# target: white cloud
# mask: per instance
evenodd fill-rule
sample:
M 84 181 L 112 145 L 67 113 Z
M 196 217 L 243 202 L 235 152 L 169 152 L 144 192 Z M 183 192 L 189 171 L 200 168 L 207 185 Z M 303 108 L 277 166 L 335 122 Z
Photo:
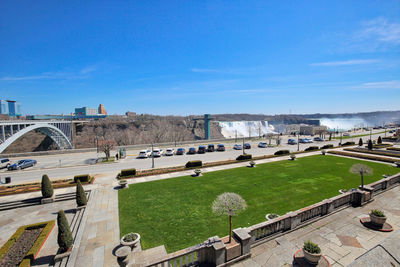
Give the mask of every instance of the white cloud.
M 379 61 L 380 60 L 372 59 L 357 59 L 353 60 L 339 61 L 321 62 L 309 64 L 312 66 L 338 66 L 355 65 L 359 65 L 375 63 Z
M 348 87 L 349 89 L 362 90 L 373 90 L 384 89 L 382 90 L 389 89 L 400 89 L 400 80 L 392 80 L 390 81 L 370 82 L 363 83 L 361 84 Z
M 378 18 L 362 23 L 363 28 L 355 34 L 355 38 L 362 40 L 367 40 L 372 39 L 384 43 L 388 43 L 397 45 L 400 44 L 400 23 L 394 23 L 390 22 L 385 18 Z

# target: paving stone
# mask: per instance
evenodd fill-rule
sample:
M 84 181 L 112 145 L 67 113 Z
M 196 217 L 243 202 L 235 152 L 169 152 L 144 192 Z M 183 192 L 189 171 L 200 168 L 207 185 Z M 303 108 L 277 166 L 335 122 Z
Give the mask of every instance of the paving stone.
M 102 247 L 95 248 L 93 252 L 93 266 L 99 267 L 103 267 L 104 265 L 104 246 L 100 246 Z
M 362 248 L 361 244 L 359 243 L 357 239 L 351 236 L 347 236 L 337 235 L 342 244 L 342 245 L 347 246 L 357 247 Z

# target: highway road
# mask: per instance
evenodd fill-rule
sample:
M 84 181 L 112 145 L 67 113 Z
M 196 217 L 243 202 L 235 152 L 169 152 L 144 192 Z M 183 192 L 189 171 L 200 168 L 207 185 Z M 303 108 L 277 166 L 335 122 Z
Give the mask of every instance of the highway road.
M 40 181 L 42 175 L 47 174 L 52 179 L 71 178 L 75 175 L 88 173 L 92 175 L 107 173 L 113 173 L 117 174 L 121 169 L 131 168 L 135 168 L 139 170 L 150 169 L 152 166 L 152 158 L 142 159 L 137 159 L 138 150 L 129 150 L 127 158 L 123 159 L 118 162 L 103 164 L 93 164 L 97 158 L 105 154 L 92 152 L 76 154 L 66 154 L 30 157 L 38 161 L 38 163 L 35 167 L 17 171 L 12 171 L 0 170 L 0 178 L 8 177 L 12 177 L 12 184 L 27 182 Z M 225 141 L 226 151 L 222 152 L 208 152 L 204 154 L 164 156 L 154 159 L 156 168 L 175 166 L 181 166 L 190 160 L 201 160 L 204 162 L 209 162 L 233 159 L 242 154 L 242 150 L 233 150 L 232 148 L 234 143 Z M 257 148 L 258 141 L 251 142 L 252 148 L 245 151 L 255 156 L 270 154 L 283 149 L 288 149 L 292 152 L 297 151 L 298 146 L 287 144 L 287 139 L 295 137 L 282 136 L 282 144 L 279 146 L 264 148 Z M 321 146 L 325 144 L 332 144 L 337 145 L 341 140 L 334 140 L 330 141 L 318 142 L 303 144 L 298 145 L 301 150 L 313 145 Z M 350 141 L 358 142 L 359 137 L 343 140 L 343 142 Z M 369 135 L 363 138 L 365 143 L 369 139 Z M 372 138 L 376 138 L 380 135 L 384 134 L 374 134 Z M 20 158 L 13 158 L 13 162 Z M 272 140 L 272 144 L 275 144 L 275 140 Z M 374 132 L 382 132 L 377 130 Z M 196 144 L 196 148 L 200 144 Z M 268 142 L 268 140 L 263 141 Z

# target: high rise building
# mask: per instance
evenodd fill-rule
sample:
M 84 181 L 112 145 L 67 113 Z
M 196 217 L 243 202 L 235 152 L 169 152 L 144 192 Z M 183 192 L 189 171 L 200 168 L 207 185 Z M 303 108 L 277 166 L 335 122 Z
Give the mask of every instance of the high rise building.
M 81 116 L 98 115 L 97 109 L 93 108 L 85 107 L 81 107 L 83 108 L 75 108 L 75 115 Z
M 0 114 L 8 115 L 11 117 L 21 116 L 21 110 L 20 103 L 16 101 L 10 100 L 0 100 Z
M 107 113 L 105 109 L 103 104 L 100 104 L 98 108 L 98 114 L 107 115 Z

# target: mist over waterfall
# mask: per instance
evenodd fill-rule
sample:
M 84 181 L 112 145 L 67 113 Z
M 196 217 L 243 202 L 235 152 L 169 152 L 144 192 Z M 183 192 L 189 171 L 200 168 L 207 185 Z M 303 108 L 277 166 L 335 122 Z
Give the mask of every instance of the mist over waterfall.
M 273 125 L 269 125 L 267 121 L 218 121 L 221 128 L 221 132 L 225 138 L 246 137 L 255 137 L 266 134 L 275 133 Z
M 320 120 L 320 124 L 329 128 L 327 129 L 332 129 L 345 130 L 349 130 L 355 128 L 360 128 L 370 126 L 370 124 L 365 120 L 361 118 L 321 118 Z

